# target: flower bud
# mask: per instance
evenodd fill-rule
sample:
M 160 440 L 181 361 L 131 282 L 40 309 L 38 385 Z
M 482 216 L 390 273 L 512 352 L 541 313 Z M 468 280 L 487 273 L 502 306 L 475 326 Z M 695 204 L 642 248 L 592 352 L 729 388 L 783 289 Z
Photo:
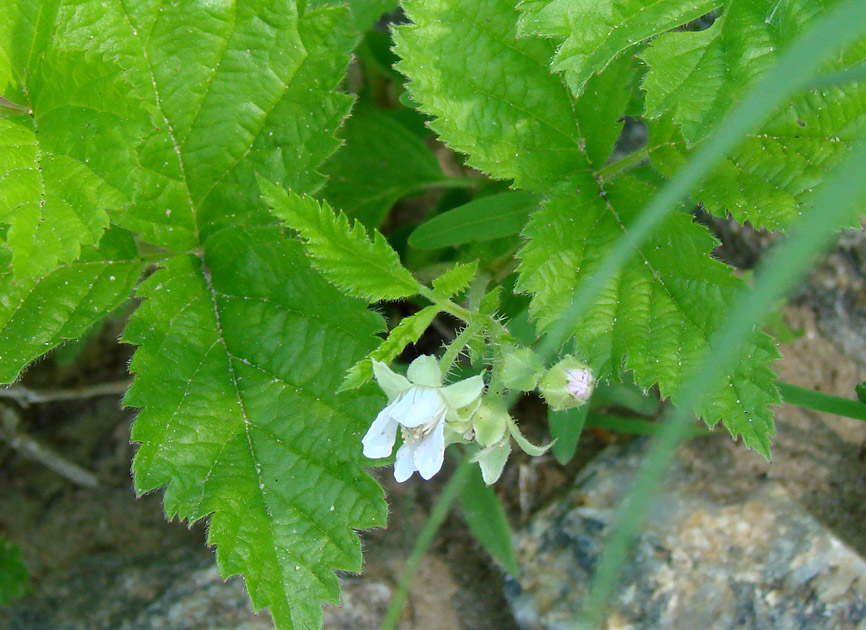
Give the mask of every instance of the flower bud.
M 559 411 L 583 405 L 588 401 L 595 388 L 595 379 L 590 368 L 572 355 L 568 355 L 557 364 L 549 369 L 540 382 L 539 388 L 547 404 L 555 411 Z
M 496 482 L 500 477 L 503 471 L 511 450 L 510 441 L 505 439 L 503 442 L 495 444 L 481 450 L 471 460 L 479 464 L 484 482 L 488 486 Z
M 544 371 L 544 364 L 535 352 L 529 348 L 523 347 L 512 347 L 505 350 L 502 372 L 503 383 L 508 389 L 523 391 L 531 391 L 535 388 Z
M 508 412 L 500 399 L 484 399 L 474 418 L 475 439 L 481 447 L 488 447 L 502 440 L 507 432 Z

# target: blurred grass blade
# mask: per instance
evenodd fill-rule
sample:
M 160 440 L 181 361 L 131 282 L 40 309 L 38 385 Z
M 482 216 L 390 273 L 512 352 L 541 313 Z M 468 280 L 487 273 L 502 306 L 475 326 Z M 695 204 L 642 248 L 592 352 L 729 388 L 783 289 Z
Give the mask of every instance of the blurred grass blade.
M 866 421 L 866 404 L 857 400 L 851 400 L 827 394 L 811 389 L 804 388 L 782 382 L 776 383 L 786 403 L 850 418 Z
M 460 492 L 459 501 L 463 516 L 471 532 L 480 543 L 503 567 L 511 576 L 516 576 L 518 568 L 511 537 L 511 530 L 503 507 L 493 488 L 484 484 L 479 466 L 472 466 L 467 479 Z
M 840 165 L 816 194 L 793 229 L 788 240 L 770 253 L 758 270 L 753 289 L 745 291 L 719 331 L 711 338 L 711 350 L 684 385 L 681 396 L 681 405 L 670 414 L 635 476 L 636 482 L 622 502 L 614 529 L 606 542 L 590 592 L 585 600 L 580 628 L 597 628 L 627 560 L 630 544 L 642 524 L 680 441 L 685 437 L 692 408 L 701 398 L 704 392 L 729 366 L 740 346 L 758 322 L 775 308 L 778 300 L 803 278 L 819 253 L 831 243 L 835 227 L 852 214 L 852 208 L 866 197 L 866 180 L 863 176 L 863 166 L 866 162 L 866 143 L 861 143 Z M 848 2 L 842 9 L 823 18 L 795 48 L 805 41 L 814 47 L 817 56 L 827 48 L 841 45 L 855 30 L 845 21 L 850 20 L 861 26 L 866 23 L 866 3 Z
M 554 411 L 548 408 L 548 421 L 551 438 L 555 440 L 552 447 L 552 452 L 558 463 L 562 465 L 568 463 L 574 455 L 581 435 L 585 426 L 590 404 L 586 404 L 579 407 L 563 411 Z
M 807 88 L 811 90 L 824 89 L 846 83 L 866 81 L 866 63 L 839 71 L 816 76 L 808 83 Z
M 471 457 L 467 455 L 460 458 L 459 464 L 440 494 L 423 527 L 404 566 L 395 592 L 378 630 L 394 630 L 399 622 L 403 608 L 408 598 L 410 586 L 419 568 L 421 560 L 433 542 L 439 528 L 449 514 L 454 503 L 458 498 L 470 472 L 478 467 L 470 462 Z
M 519 233 L 526 223 L 530 212 L 536 208 L 541 200 L 540 196 L 524 191 L 514 191 L 483 197 L 439 215 L 420 225 L 410 236 L 408 241 L 411 246 L 420 249 L 432 249 L 494 239 Z

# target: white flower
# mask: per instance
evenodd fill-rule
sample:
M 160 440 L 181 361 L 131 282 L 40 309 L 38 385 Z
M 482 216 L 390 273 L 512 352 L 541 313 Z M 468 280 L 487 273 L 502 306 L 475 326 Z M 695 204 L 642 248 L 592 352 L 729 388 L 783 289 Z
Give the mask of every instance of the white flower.
M 364 456 L 375 459 L 389 456 L 395 443 L 397 427 L 401 428 L 403 444 L 397 452 L 394 473 L 397 482 L 406 481 L 417 470 L 424 479 L 429 479 L 440 470 L 444 460 L 446 419 L 459 419 L 457 410 L 478 403 L 483 389 L 483 380 L 480 375 L 443 387 L 441 370 L 435 357 L 423 354 L 410 364 L 406 378 L 393 372 L 384 363 L 372 360 L 375 379 L 387 396 L 389 403 L 377 416 L 362 441 Z

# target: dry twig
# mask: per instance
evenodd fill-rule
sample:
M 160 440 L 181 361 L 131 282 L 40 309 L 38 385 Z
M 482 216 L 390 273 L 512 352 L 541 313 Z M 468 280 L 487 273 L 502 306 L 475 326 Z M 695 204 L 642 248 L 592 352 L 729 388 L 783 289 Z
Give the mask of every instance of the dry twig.
M 95 488 L 99 486 L 99 481 L 96 475 L 65 459 L 30 436 L 18 430 L 21 418 L 15 410 L 7 406 L 0 406 L 0 438 L 7 442 L 15 451 L 38 462 L 76 484 L 88 488 Z
M 12 399 L 24 408 L 32 404 L 60 401 L 91 398 L 95 397 L 121 395 L 126 392 L 131 383 L 128 379 L 123 381 L 111 382 L 66 389 L 50 390 L 39 391 L 30 389 L 20 385 L 16 385 L 5 389 L 0 389 L 0 398 Z

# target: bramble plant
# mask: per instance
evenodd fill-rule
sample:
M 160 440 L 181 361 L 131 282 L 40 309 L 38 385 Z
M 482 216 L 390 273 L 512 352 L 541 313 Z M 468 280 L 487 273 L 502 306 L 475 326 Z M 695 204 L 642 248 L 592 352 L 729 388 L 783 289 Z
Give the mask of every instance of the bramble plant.
M 866 116 L 866 27 L 821 63 L 822 77 L 787 99 L 692 186 L 689 200 L 634 247 L 627 264 L 604 276 L 605 261 L 641 220 L 644 206 L 714 138 L 720 124 L 824 13 L 841 7 L 858 10 L 850 0 L 526 0 L 406 0 L 406 23 L 392 27 L 393 54 L 382 31 L 369 30 L 380 14 L 395 8 L 389 0 L 350 0 L 349 7 L 289 0 L 163 1 L 21 0 L 0 5 L 0 274 L 0 380 L 12 384 L 32 361 L 93 329 L 133 295 L 138 301 L 121 340 L 136 347 L 125 405 L 139 409 L 130 438 L 139 445 L 132 466 L 137 494 L 164 488 L 165 515 L 193 522 L 205 518 L 222 576 L 242 574 L 255 609 L 268 608 L 278 629 L 322 627 L 321 602 L 339 603 L 338 571 L 361 571 L 362 558 L 356 530 L 386 525 L 384 491 L 363 467 L 389 464 L 396 441 L 395 478 L 430 477 L 441 469 L 447 444 L 458 443 L 489 485 L 499 479 L 513 445 L 534 456 L 551 447 L 530 444 L 507 409 L 518 392 L 538 391 L 550 407 L 554 454 L 568 460 L 594 391 L 628 380 L 683 407 L 712 427 L 719 422 L 747 447 L 768 458 L 773 434 L 772 406 L 782 402 L 771 363 L 780 357 L 773 339 L 753 325 L 723 373 L 695 399 L 682 393 L 747 283 L 711 254 L 718 241 L 688 213 L 695 202 L 714 215 L 781 232 L 795 225 L 803 207 L 861 142 Z M 390 241 L 379 232 L 395 200 L 434 188 L 449 189 L 436 214 L 409 232 L 393 221 Z M 461 324 L 438 357 L 422 353 L 402 376 L 399 358 L 444 313 Z M 429 130 L 477 171 L 446 177 L 426 141 Z M 628 154 L 616 148 L 626 119 L 649 129 L 647 145 Z M 575 310 L 572 299 L 597 277 L 603 281 L 589 307 Z M 566 334 L 551 355 L 535 342 L 560 326 Z M 386 304 L 399 301 L 412 309 L 386 323 Z M 856 226 L 862 203 L 830 226 Z M 346 75 L 354 50 L 358 72 Z

